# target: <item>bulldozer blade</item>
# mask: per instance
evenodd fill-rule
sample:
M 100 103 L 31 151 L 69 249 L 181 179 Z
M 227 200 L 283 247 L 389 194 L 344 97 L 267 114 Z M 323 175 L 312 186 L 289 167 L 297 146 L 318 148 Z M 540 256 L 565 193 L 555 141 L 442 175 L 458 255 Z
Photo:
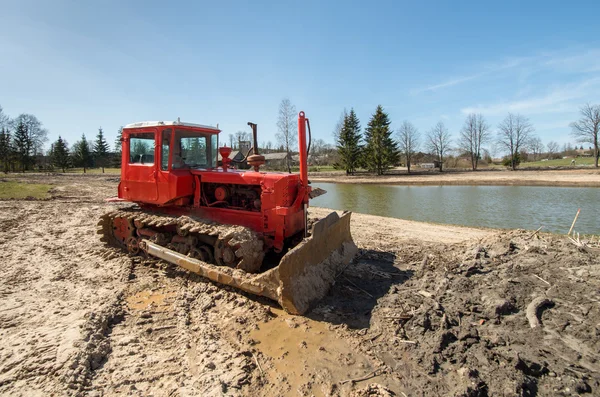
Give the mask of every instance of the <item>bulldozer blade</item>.
M 279 281 L 278 300 L 281 306 L 287 311 L 293 314 L 303 314 L 315 303 L 325 296 L 334 282 L 336 277 L 341 271 L 354 257 L 358 250 L 352 239 L 350 227 L 351 212 L 346 212 L 340 217 L 336 212 L 332 212 L 326 217 L 320 220 L 313 225 L 311 236 L 305 239 L 285 255 L 277 268 Z
M 278 266 L 260 274 L 250 274 L 240 270 L 213 265 L 184 255 L 146 240 L 142 240 L 139 247 L 149 254 L 179 266 L 213 281 L 277 301 L 290 314 L 304 314 L 317 302 L 325 296 L 334 282 L 336 277 L 353 258 L 357 252 L 357 248 L 352 239 L 350 231 L 351 212 L 346 212 L 340 216 L 334 212 L 314 224 L 311 235 L 283 256 Z

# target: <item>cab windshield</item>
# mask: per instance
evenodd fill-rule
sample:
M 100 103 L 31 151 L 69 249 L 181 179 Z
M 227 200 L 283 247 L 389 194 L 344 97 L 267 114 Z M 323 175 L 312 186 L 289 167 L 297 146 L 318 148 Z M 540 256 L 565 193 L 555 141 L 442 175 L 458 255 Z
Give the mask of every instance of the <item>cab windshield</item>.
M 173 169 L 195 168 L 212 168 L 216 166 L 217 138 L 217 134 L 210 134 L 194 131 L 176 129 L 173 143 L 172 166 Z M 168 159 L 168 154 L 169 148 L 163 147 L 163 159 Z

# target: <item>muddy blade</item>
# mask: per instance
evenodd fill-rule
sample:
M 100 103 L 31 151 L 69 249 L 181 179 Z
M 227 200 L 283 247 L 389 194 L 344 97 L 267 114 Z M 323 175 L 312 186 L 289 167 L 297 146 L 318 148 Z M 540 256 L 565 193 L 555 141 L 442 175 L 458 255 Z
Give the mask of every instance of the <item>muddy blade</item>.
M 284 256 L 276 269 L 279 277 L 278 301 L 286 311 L 295 314 L 303 314 L 315 303 L 325 296 L 334 282 L 336 276 L 353 258 L 357 252 L 357 248 L 352 239 L 350 231 L 351 212 L 344 213 L 341 217 L 335 212 L 314 224 L 312 235 L 290 251 Z
M 214 265 L 189 257 L 147 240 L 141 242 L 140 247 L 150 255 L 170 262 L 209 279 L 253 294 L 266 297 L 276 301 L 288 312 L 294 314 L 304 314 L 315 303 L 325 296 L 335 280 L 336 275 L 352 260 L 357 250 L 350 233 L 350 221 L 351 213 L 347 212 L 340 217 L 337 213 L 332 213 L 314 224 L 312 236 L 305 239 L 285 255 L 278 266 L 260 274 L 252 274 L 238 270 Z

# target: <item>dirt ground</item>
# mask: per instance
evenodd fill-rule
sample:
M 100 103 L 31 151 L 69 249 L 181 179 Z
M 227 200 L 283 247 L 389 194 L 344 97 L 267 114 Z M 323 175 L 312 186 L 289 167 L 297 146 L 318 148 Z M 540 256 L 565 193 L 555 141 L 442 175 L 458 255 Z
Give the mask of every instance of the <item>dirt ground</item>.
M 600 170 L 590 167 L 584 168 L 571 168 L 552 170 L 522 170 L 512 171 L 501 169 L 482 170 L 474 172 L 470 171 L 447 170 L 440 174 L 437 170 L 424 170 L 416 169 L 409 175 L 405 172 L 391 171 L 389 175 L 378 176 L 362 174 L 358 174 L 354 176 L 347 176 L 342 172 L 322 172 L 309 174 L 312 182 L 359 183 L 403 184 L 430 185 L 513 185 L 538 186 L 600 187 Z
M 26 181 L 53 184 L 52 199 L 45 201 L 0 201 L 0 394 L 23 396 L 71 395 L 208 396 L 547 396 L 600 395 L 600 254 L 580 250 L 564 236 L 520 231 L 498 231 L 426 224 L 353 213 L 352 231 L 360 253 L 340 276 L 328 296 L 304 317 L 288 315 L 271 302 L 219 286 L 164 263 L 134 258 L 101 244 L 95 230 L 99 216 L 116 206 L 102 201 L 115 193 L 119 177 L 111 176 L 27 176 Z M 311 216 L 321 216 L 328 211 L 314 208 Z

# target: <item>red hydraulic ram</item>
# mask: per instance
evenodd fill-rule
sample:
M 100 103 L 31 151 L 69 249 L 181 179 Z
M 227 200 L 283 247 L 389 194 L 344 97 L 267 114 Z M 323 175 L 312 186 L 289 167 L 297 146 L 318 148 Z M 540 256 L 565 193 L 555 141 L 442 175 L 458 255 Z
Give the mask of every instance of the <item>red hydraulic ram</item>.
M 307 152 L 306 131 L 306 127 L 308 120 L 305 116 L 305 112 L 301 111 L 298 116 L 298 127 L 299 149 L 300 178 L 303 188 L 302 190 L 304 195 L 303 200 L 303 204 L 305 227 L 304 235 L 307 236 L 307 218 L 308 214 L 307 211 L 309 199 L 310 189 L 308 185 L 308 165 Z

